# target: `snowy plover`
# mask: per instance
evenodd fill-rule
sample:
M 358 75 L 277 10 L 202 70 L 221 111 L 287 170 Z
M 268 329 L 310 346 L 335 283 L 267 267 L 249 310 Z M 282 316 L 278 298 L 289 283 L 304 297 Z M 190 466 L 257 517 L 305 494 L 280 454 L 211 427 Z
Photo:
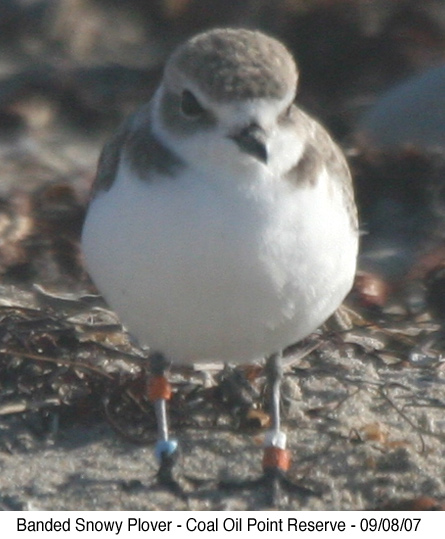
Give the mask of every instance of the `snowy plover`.
M 356 263 L 358 239 L 357 217 L 349 171 L 342 152 L 320 125 L 294 105 L 298 73 L 290 52 L 278 41 L 259 32 L 241 29 L 215 29 L 196 36 L 177 49 L 166 65 L 163 79 L 152 100 L 124 123 L 103 150 L 83 232 L 82 243 L 88 269 L 98 288 L 132 334 L 153 350 L 154 380 L 150 395 L 155 404 L 159 429 L 157 452 L 162 464 L 177 448 L 168 433 L 165 406 L 170 390 L 164 377 L 162 356 L 174 362 L 190 363 L 211 359 L 239 363 L 267 357 L 272 387 L 272 430 L 266 435 L 264 469 L 285 469 L 289 463 L 279 416 L 280 352 L 316 329 L 336 310 L 352 286 Z

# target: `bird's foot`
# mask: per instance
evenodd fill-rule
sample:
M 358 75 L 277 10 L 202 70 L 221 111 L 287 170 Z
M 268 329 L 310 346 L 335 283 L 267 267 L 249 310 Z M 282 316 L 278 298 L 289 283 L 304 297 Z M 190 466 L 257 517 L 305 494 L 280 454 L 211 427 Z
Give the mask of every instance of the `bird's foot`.
M 155 453 L 159 463 L 159 468 L 156 477 L 158 487 L 167 490 L 183 499 L 187 499 L 194 494 L 197 489 L 210 482 L 209 480 L 190 476 L 182 473 L 181 471 L 175 469 L 179 454 L 177 441 L 172 439 L 165 441 L 159 441 L 156 446 Z
M 317 492 L 293 482 L 287 475 L 290 465 L 290 451 L 285 448 L 285 437 L 284 433 L 270 432 L 266 437 L 266 445 L 264 449 L 263 460 L 262 464 L 263 468 L 263 473 L 260 477 L 253 479 L 236 480 L 232 479 L 220 481 L 219 488 L 226 490 L 251 490 L 260 488 L 264 488 L 267 496 L 266 506 L 275 506 L 279 504 L 280 496 L 281 491 L 304 499 L 311 496 L 319 496 Z
M 184 491 L 177 478 L 173 470 L 178 457 L 177 444 L 176 440 L 161 440 L 156 445 L 155 454 L 159 463 L 159 468 L 156 477 L 157 482 L 159 486 L 165 488 L 173 493 L 182 497 L 184 495 Z
M 219 487 L 223 490 L 229 491 L 244 490 L 256 490 L 259 488 L 264 489 L 266 497 L 265 506 L 275 507 L 280 504 L 281 495 L 283 492 L 289 495 L 293 495 L 301 499 L 305 499 L 312 496 L 319 496 L 319 494 L 313 490 L 296 483 L 287 476 L 286 472 L 278 468 L 268 468 L 263 470 L 263 474 L 259 478 L 239 480 L 231 479 L 219 482 Z

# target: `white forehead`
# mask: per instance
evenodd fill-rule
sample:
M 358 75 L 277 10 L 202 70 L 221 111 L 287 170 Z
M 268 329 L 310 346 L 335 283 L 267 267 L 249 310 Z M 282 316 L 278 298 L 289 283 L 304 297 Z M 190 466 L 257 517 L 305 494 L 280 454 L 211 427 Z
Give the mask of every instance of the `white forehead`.
M 292 103 L 295 97 L 295 89 L 291 87 L 282 99 L 268 97 L 244 99 L 244 100 L 235 99 L 230 101 L 221 101 L 210 97 L 191 80 L 185 80 L 183 86 L 193 93 L 203 107 L 214 115 L 220 125 L 224 127 L 248 125 L 254 121 L 265 128 L 276 123 L 277 118 L 284 110 L 288 106 Z
M 213 106 L 213 111 L 222 126 L 243 126 L 248 125 L 253 122 L 257 123 L 265 129 L 275 124 L 279 115 L 283 113 L 283 110 L 289 100 L 281 100 L 266 98 L 257 98 L 245 101 L 229 103 L 215 103 Z M 291 96 L 290 101 L 293 101 Z

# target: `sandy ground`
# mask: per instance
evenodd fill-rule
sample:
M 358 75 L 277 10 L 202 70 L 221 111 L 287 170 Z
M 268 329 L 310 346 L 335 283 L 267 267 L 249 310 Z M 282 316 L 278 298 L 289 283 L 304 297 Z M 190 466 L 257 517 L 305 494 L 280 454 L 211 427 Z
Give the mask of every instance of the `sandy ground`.
M 360 352 L 358 345 L 345 342 L 364 338 L 350 333 L 342 337 L 325 339 L 316 351 L 293 366 L 287 367 L 283 393 L 286 398 L 287 408 L 285 424 L 294 461 L 288 477 L 309 488 L 318 494 L 304 499 L 296 494 L 280 493 L 275 507 L 285 510 L 352 510 L 396 507 L 398 502 L 428 496 L 440 499 L 445 497 L 444 421 L 443 416 L 445 375 L 440 358 L 424 358 L 426 365 L 418 367 L 406 362 L 387 366 L 378 355 Z M 267 489 L 257 487 L 252 490 L 226 491 L 218 487 L 218 480 L 251 478 L 260 476 L 262 432 L 248 433 L 223 421 L 214 426 L 205 425 L 205 417 L 196 428 L 176 428 L 183 452 L 176 471 L 204 480 L 198 487 L 184 482 L 187 496 L 179 496 L 157 486 L 155 478 L 156 468 L 152 445 L 137 445 L 121 439 L 101 418 L 89 419 L 89 425 L 74 424 L 63 427 L 54 435 L 39 439 L 26 422 L 13 415 L 2 424 L 3 440 L 0 456 L 1 476 L 1 501 L 4 509 L 27 510 L 253 510 L 267 507 Z M 368 346 L 375 346 L 375 341 L 369 341 Z

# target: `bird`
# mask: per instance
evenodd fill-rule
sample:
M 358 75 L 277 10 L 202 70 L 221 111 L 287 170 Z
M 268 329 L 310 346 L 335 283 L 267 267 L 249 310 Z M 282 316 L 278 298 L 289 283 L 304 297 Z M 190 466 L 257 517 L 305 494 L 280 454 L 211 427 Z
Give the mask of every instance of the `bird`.
M 280 387 L 282 376 L 282 350 L 310 335 L 336 311 L 353 285 L 358 247 L 358 221 L 351 176 L 344 154 L 326 130 L 314 119 L 295 104 L 298 76 L 297 64 L 289 50 L 279 40 L 260 31 L 241 28 L 215 28 L 192 37 L 175 50 L 166 63 L 162 79 L 151 100 L 124 121 L 104 147 L 99 162 L 81 238 L 86 267 L 97 288 L 131 334 L 151 351 L 147 359 L 152 370 L 148 396 L 154 404 L 158 428 L 158 439 L 155 450 L 159 463 L 159 476 L 168 484 L 178 443 L 169 433 L 166 403 L 172 394 L 166 373 L 168 365 L 217 360 L 235 365 L 266 359 L 266 371 L 271 390 L 271 427 L 264 437 L 263 473 L 285 476 L 291 461 L 280 416 Z

